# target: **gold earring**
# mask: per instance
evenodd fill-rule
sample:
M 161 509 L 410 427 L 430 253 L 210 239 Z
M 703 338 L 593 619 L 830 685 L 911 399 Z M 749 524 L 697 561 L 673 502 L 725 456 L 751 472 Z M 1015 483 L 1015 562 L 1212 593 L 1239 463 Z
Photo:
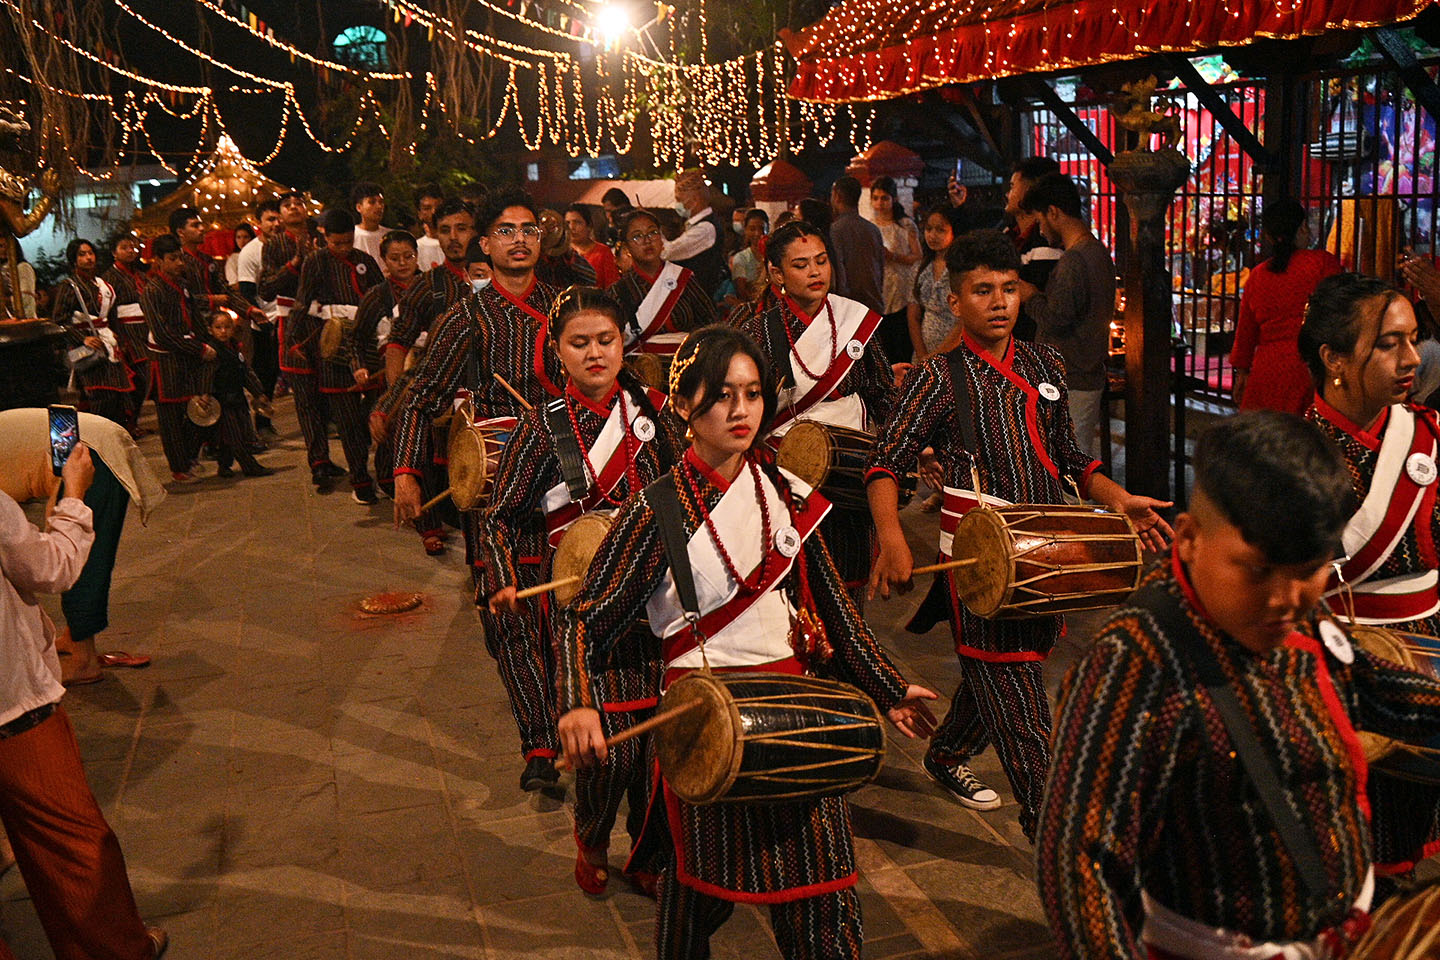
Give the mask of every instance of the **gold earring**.
M 1342 386 L 1342 379 L 1337 376 L 1332 381 L 1334 386 L 1338 388 Z

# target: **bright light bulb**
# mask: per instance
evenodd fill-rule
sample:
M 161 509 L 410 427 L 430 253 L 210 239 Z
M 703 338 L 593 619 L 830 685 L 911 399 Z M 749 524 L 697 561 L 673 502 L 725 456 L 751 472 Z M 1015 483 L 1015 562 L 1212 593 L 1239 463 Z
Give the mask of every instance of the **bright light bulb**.
M 595 28 L 607 45 L 616 43 L 631 26 L 629 11 L 623 6 L 617 3 L 612 2 L 606 4 L 597 12 L 594 23 Z

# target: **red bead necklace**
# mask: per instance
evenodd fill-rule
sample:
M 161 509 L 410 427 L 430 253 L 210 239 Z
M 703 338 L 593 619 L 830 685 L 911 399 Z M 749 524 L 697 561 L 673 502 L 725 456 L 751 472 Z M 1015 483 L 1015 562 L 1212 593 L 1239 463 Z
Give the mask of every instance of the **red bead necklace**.
M 747 456 L 745 461 L 749 469 L 754 485 L 756 499 L 762 513 L 762 529 L 763 559 L 752 582 L 742 576 L 723 544 L 699 490 L 693 468 L 687 460 L 682 460 L 683 474 L 692 497 L 729 576 L 736 582 L 743 593 L 756 593 L 768 578 L 773 539 L 769 509 L 760 471 L 754 460 Z
M 829 359 L 824 369 L 819 374 L 810 370 L 796 348 L 796 339 L 790 330 L 788 320 L 784 315 L 792 312 L 782 297 L 781 301 L 782 323 L 791 353 L 803 372 L 812 380 L 820 380 L 838 356 L 838 330 L 834 317 L 833 308 L 827 295 L 825 302 L 826 314 L 830 329 L 831 345 Z
M 626 461 L 627 493 L 633 492 L 639 489 L 638 475 L 636 469 L 636 454 L 625 397 L 625 392 L 623 388 L 618 391 L 622 428 L 622 442 L 624 446 Z M 600 476 L 590 459 L 572 399 L 567 392 L 564 398 L 567 412 L 581 450 L 583 462 L 590 476 L 593 488 L 599 491 L 604 501 L 618 507 L 623 502 L 623 498 L 618 499 L 611 497 L 608 492 L 599 490 Z M 602 422 L 601 431 L 605 427 Z

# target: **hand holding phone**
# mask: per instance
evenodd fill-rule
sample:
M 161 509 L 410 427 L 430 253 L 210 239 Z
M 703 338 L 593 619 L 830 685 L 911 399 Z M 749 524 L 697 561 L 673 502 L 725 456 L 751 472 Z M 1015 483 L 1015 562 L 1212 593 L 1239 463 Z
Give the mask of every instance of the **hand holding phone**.
M 93 482 L 95 471 L 88 445 L 79 442 L 70 453 L 63 468 L 62 478 L 63 496 L 83 500 Z
M 52 469 L 54 476 L 62 476 L 62 470 L 72 450 L 79 441 L 79 431 L 78 412 L 74 406 L 59 404 L 51 404 L 48 409 L 48 421 L 51 452 Z

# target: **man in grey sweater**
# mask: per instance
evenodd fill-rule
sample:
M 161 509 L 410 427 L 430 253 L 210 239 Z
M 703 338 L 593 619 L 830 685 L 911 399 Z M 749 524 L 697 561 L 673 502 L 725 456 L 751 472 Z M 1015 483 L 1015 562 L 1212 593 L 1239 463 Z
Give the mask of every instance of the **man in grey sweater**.
M 857 211 L 862 187 L 855 177 L 842 176 L 832 185 L 831 206 L 834 215 L 828 230 L 834 259 L 834 281 L 831 288 L 835 294 L 857 301 L 878 312 L 883 310 L 882 296 L 884 251 L 884 240 L 877 226 L 861 217 Z
M 1022 310 L 1037 323 L 1037 342 L 1057 348 L 1064 360 L 1075 435 L 1082 450 L 1098 457 L 1098 430 L 1106 378 L 1110 322 L 1115 312 L 1116 271 L 1108 249 L 1094 236 L 1083 216 L 1079 192 L 1072 179 L 1061 174 L 1047 174 L 1027 190 L 1020 208 L 1038 218 L 1041 231 L 1050 243 L 1064 251 L 1051 272 L 1043 290 L 1021 281 Z

